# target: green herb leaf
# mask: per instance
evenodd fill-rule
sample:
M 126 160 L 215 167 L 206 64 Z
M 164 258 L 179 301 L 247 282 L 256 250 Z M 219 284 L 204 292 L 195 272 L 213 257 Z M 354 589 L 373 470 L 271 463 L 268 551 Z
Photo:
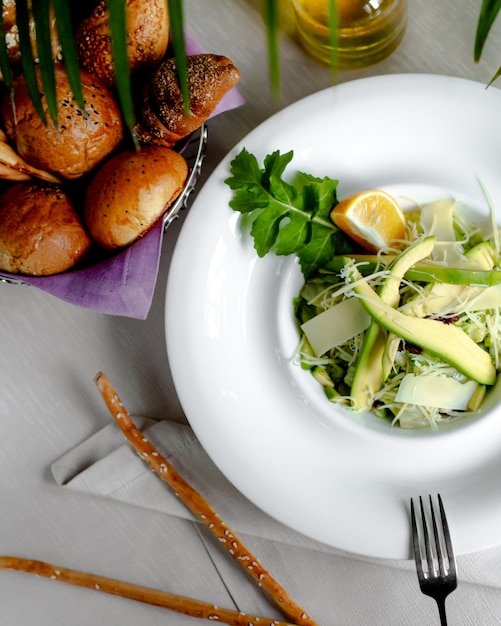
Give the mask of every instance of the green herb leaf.
M 293 151 L 281 155 L 278 150 L 265 157 L 263 170 L 259 167 L 256 157 L 244 148 L 233 160 L 230 165 L 231 176 L 224 181 L 233 191 L 233 197 L 230 202 L 231 208 L 244 214 L 248 214 L 251 220 L 251 233 L 257 253 L 261 257 L 270 252 L 284 256 L 294 254 L 298 256 L 303 274 L 308 277 L 331 259 L 334 253 L 346 248 L 345 238 L 331 221 L 329 215 L 331 210 L 337 203 L 336 191 L 337 181 L 326 177 L 322 179 L 300 172 L 290 184 L 284 178 L 285 171 L 293 157 Z
M 339 231 L 335 233 L 335 236 L 323 225 L 313 222 L 311 237 L 309 242 L 301 248 L 298 254 L 302 270 L 305 276 L 308 277 L 330 260 L 336 251 L 337 245 L 340 241 Z

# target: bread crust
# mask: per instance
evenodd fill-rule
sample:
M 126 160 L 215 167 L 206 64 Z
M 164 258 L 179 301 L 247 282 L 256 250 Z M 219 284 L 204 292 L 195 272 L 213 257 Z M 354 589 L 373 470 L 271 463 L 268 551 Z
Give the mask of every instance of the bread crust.
M 11 63 L 20 64 L 21 58 L 20 49 L 19 30 L 16 17 L 16 0 L 2 0 L 2 16 L 5 33 L 5 40 L 8 57 Z M 61 61 L 61 47 L 58 40 L 56 22 L 53 5 L 50 5 L 49 12 L 49 17 L 50 35 L 53 57 Z M 31 44 L 36 60 L 38 56 L 36 36 L 36 30 L 34 18 L 31 14 L 29 17 L 29 32 Z M 31 0 L 28 0 L 28 5 L 31 10 Z
M 182 191 L 188 174 L 188 165 L 182 155 L 170 149 L 158 146 L 143 146 L 140 151 L 125 151 L 117 154 L 104 164 L 95 174 L 88 187 L 85 199 L 84 219 L 92 237 L 101 247 L 112 249 L 127 246 L 145 234 L 157 221 Z
M 46 276 L 66 271 L 82 259 L 91 247 L 91 240 L 82 224 L 70 199 L 60 186 L 47 184 L 26 182 L 14 184 L 0 196 L 0 269 L 8 272 L 39 276 Z
M 175 59 L 170 58 L 162 62 L 144 87 L 140 101 L 137 106 L 138 112 L 138 122 L 135 129 L 138 139 L 146 144 L 155 144 L 170 147 L 199 128 L 213 112 L 225 94 L 240 81 L 240 72 L 230 59 L 224 56 L 209 54 L 200 54 L 187 57 L 188 86 L 190 99 L 190 111 L 186 114 L 176 68 Z
M 127 0 L 125 8 L 126 12 L 127 34 L 127 47 L 130 67 L 132 71 L 142 68 L 148 68 L 153 67 L 159 63 L 166 53 L 169 39 L 169 24 L 166 0 Z M 105 0 L 101 0 L 90 16 L 79 25 L 75 36 L 78 56 L 81 66 L 91 74 L 99 78 L 103 83 L 111 86 L 114 82 L 114 74 L 110 30 L 108 25 L 109 15 Z
M 88 118 L 76 105 L 65 70 L 60 64 L 55 66 L 56 89 L 58 106 L 59 130 L 55 129 L 50 121 L 46 127 L 36 112 L 29 95 L 25 80 L 22 75 L 17 78 L 14 85 L 14 111 L 7 95 L 2 102 L 2 114 L 7 135 L 16 145 L 18 153 L 30 164 L 40 169 L 50 171 L 67 180 L 78 178 L 90 171 L 118 146 L 123 136 L 123 123 L 118 105 L 108 89 L 98 80 L 86 72 L 81 72 L 83 91 Z M 48 109 L 44 96 L 41 101 L 48 119 Z

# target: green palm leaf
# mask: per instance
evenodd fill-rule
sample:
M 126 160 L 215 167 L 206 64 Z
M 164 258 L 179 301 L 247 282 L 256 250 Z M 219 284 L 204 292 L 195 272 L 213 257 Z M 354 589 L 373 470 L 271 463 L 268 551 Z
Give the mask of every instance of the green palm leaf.
M 474 48 L 474 57 L 475 63 L 479 61 L 481 57 L 485 43 L 494 22 L 501 8 L 501 0 L 483 0 L 482 3 L 479 15 L 475 37 Z
M 61 47 L 65 68 L 72 91 L 76 102 L 81 111 L 85 111 L 85 104 L 82 89 L 79 66 L 75 41 L 73 34 L 73 24 L 70 3 L 66 0 L 53 0 L 53 7 L 56 20 L 56 27 L 58 39 Z
M 115 72 L 115 84 L 118 94 L 123 117 L 126 125 L 135 140 L 133 129 L 135 121 L 135 117 L 131 86 L 130 70 L 127 49 L 127 30 L 126 19 L 125 0 L 107 0 L 109 15 L 109 25 L 111 34 L 112 46 L 112 55 Z
M 329 24 L 329 34 L 330 56 L 330 63 L 332 74 L 332 79 L 335 83 L 337 76 L 337 62 L 338 58 L 337 55 L 338 39 L 337 35 L 338 31 L 338 13 L 336 0 L 329 0 L 328 14 Z
M 33 0 L 32 5 L 32 12 L 35 25 L 37 48 L 37 52 L 39 60 L 41 78 L 44 92 L 50 117 L 55 127 L 58 125 L 58 106 L 56 92 L 54 65 L 50 27 L 50 0 Z
M 280 80 L 279 47 L 278 37 L 279 31 L 278 4 L 276 0 L 264 0 L 263 5 L 263 15 L 267 33 L 267 42 L 270 78 L 273 97 L 278 100 L 280 92 Z
M 184 104 L 185 112 L 189 113 L 189 97 L 187 67 L 187 59 L 184 32 L 184 25 L 183 0 L 167 0 L 171 35 L 171 41 L 174 53 L 179 82 Z
M 42 105 L 41 98 L 38 86 L 30 37 L 30 28 L 29 23 L 30 17 L 30 13 L 27 0 L 17 0 L 16 5 L 16 19 L 19 36 L 19 42 L 21 58 L 21 64 L 26 84 L 30 98 L 41 120 L 46 124 L 47 122 L 44 110 Z
M 2 19 L 0 21 L 0 68 L 2 75 L 3 81 L 12 101 L 13 99 L 13 75 L 11 66 L 9 60 L 5 35 L 5 26 Z

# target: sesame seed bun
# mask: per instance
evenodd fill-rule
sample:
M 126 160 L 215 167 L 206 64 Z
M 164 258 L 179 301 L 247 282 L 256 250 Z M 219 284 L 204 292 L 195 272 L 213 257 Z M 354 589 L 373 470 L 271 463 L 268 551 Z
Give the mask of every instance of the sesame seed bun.
M 75 265 L 91 248 L 91 240 L 80 221 L 70 200 L 60 186 L 47 184 L 27 182 L 14 184 L 0 196 L 0 269 L 5 271 L 37 276 L 47 276 L 65 271 Z
M 147 232 L 181 193 L 188 174 L 188 166 L 183 156 L 171 149 L 158 146 L 144 146 L 138 151 L 127 151 L 117 154 L 99 168 L 88 188 L 85 199 L 85 221 L 92 237 L 101 247 L 112 249 L 127 246 Z
M 190 104 L 189 114 L 186 113 L 178 78 L 175 58 L 168 58 L 157 67 L 145 85 L 138 103 L 138 121 L 135 128 L 135 134 L 142 143 L 161 145 L 170 147 L 199 128 L 207 120 L 226 93 L 238 84 L 240 77 L 240 72 L 230 59 L 224 56 L 212 54 L 198 54 L 187 57 L 187 74 Z
M 98 80 L 82 70 L 81 75 L 83 92 L 88 118 L 76 105 L 64 67 L 57 65 L 55 71 L 56 89 L 58 105 L 58 130 L 49 122 L 46 127 L 36 112 L 30 98 L 24 76 L 20 75 L 16 80 L 14 86 L 15 113 L 7 95 L 2 102 L 2 115 L 7 135 L 14 142 L 21 157 L 37 168 L 50 171 L 65 179 L 76 179 L 90 171 L 117 147 L 123 136 L 123 124 L 118 105 L 107 88 Z M 47 119 L 50 119 L 45 98 L 42 96 L 42 103 Z
M 127 0 L 125 5 L 127 36 L 127 50 L 130 69 L 134 71 L 153 67 L 159 63 L 166 53 L 169 39 L 169 23 L 166 0 Z M 115 74 L 113 64 L 111 34 L 109 26 L 109 12 L 106 0 L 101 0 L 95 8 L 91 15 L 80 24 L 76 31 L 75 39 L 81 67 L 91 74 L 97 77 L 106 85 L 114 85 Z

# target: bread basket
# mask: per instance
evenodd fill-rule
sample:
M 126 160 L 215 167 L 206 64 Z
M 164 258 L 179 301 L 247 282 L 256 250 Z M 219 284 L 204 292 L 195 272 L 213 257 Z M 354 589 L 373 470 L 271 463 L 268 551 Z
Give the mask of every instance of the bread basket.
M 142 238 L 124 250 L 89 266 L 70 270 L 59 275 L 41 277 L 23 276 L 0 272 L 0 283 L 11 285 L 34 286 L 74 305 L 104 313 L 144 319 L 148 313 L 156 281 L 163 234 L 172 222 L 178 217 L 180 212 L 188 207 L 189 198 L 196 187 L 202 168 L 208 139 L 208 125 L 204 124 L 175 147 L 185 158 L 188 164 L 189 172 L 183 192 L 153 228 Z

